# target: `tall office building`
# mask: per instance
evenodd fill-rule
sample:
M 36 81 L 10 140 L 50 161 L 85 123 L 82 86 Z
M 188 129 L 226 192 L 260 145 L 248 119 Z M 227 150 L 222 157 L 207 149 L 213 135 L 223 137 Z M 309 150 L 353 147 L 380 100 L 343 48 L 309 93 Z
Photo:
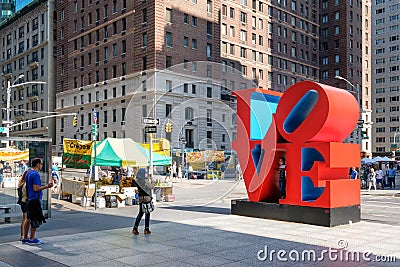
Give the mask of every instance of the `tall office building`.
M 347 142 L 356 143 L 360 143 L 362 156 L 372 156 L 372 146 L 371 133 L 372 129 L 371 100 L 371 38 L 371 22 L 370 15 L 371 4 L 369 0 L 357 1 L 321 0 L 320 6 L 320 82 L 334 86 L 339 88 L 346 89 L 353 93 L 359 104 L 360 108 L 360 119 L 359 124 L 347 140 Z
M 399 1 L 389 0 L 375 0 L 372 10 L 372 37 L 374 44 L 374 48 L 372 52 L 372 62 L 375 66 L 372 75 L 373 90 L 372 93 L 374 101 L 373 104 L 374 117 L 373 115 L 374 127 L 373 135 L 374 141 L 373 150 L 374 154 L 383 156 L 384 155 L 388 156 L 392 154 L 392 144 L 399 144 L 400 132 L 400 107 L 400 46 L 400 5 Z
M 339 6 L 339 0 L 321 2 L 305 0 L 300 1 L 276 0 L 267 2 L 256 0 L 225 1 L 215 0 L 199 1 L 195 0 L 165 1 L 143 0 L 128 1 L 124 0 L 59 1 L 57 8 L 58 19 L 57 112 L 77 112 L 78 126 L 72 127 L 72 119 L 60 118 L 57 124 L 57 143 L 65 137 L 91 140 L 91 126 L 95 109 L 99 125 L 99 138 L 112 137 L 131 137 L 139 141 L 146 141 L 145 127 L 141 123 L 141 117 L 161 117 L 161 125 L 169 121 L 174 125 L 171 137 L 174 147 L 179 147 L 183 138 L 190 148 L 205 148 L 229 149 L 231 138 L 235 138 L 236 123 L 231 117 L 235 113 L 229 93 L 233 90 L 256 86 L 284 92 L 291 84 L 307 79 L 316 80 L 346 89 L 352 89 L 347 84 L 335 79 L 336 75 L 344 76 L 354 84 L 360 95 L 360 105 L 366 111 L 370 105 L 367 72 L 362 66 L 370 45 L 363 45 L 363 21 L 363 5 L 359 2 Z M 158 127 L 156 135 L 162 137 L 167 136 L 162 127 Z M 362 145 L 367 148 L 371 144 L 364 140 Z M 320 50 L 318 43 L 321 47 L 321 64 L 319 64 Z M 319 16 L 323 24 L 320 31 Z M 355 133 L 353 142 L 359 141 Z
M 11 16 L 11 15 L 15 13 L 16 9 L 15 8 L 15 0 L 2 0 L 0 3 L 0 22 L 6 19 Z
M 1 83 L 2 115 L 2 120 L 6 120 L 8 110 L 10 113 L 10 118 L 15 124 L 52 114 L 55 108 L 55 51 L 56 43 L 54 34 L 55 28 L 55 23 L 53 16 L 55 9 L 55 0 L 35 0 L 31 5 L 27 6 L 10 18 L 4 21 L 0 25 L 0 68 L 2 72 L 0 79 Z M 49 137 L 55 140 L 55 121 L 53 117 L 49 119 L 35 120 L 20 124 L 12 128 L 12 136 L 21 136 Z M 17 85 L 10 90 L 10 95 L 7 95 L 8 83 Z M 7 96 L 10 100 L 10 104 L 7 108 Z M 35 83 L 43 80 L 46 84 Z M 16 86 L 23 83 L 24 85 Z

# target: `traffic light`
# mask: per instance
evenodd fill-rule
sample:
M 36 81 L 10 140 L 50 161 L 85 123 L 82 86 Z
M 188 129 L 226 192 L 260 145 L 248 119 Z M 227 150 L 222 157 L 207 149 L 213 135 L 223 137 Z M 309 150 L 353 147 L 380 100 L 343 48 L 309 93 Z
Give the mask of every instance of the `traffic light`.
M 167 122 L 165 126 L 165 130 L 167 133 L 171 133 L 172 131 L 172 124 L 169 122 Z
M 77 125 L 77 116 L 75 115 L 73 119 L 73 127 L 76 127 Z
M 361 133 L 361 139 L 368 139 L 367 130 L 362 130 Z

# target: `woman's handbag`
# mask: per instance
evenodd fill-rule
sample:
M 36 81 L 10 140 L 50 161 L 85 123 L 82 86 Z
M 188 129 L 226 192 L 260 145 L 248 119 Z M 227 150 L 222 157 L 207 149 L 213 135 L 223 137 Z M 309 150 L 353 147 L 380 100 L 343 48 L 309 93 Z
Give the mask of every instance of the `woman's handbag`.
M 150 213 L 153 211 L 154 211 L 155 207 L 154 209 L 154 205 L 152 201 L 148 201 L 150 202 L 143 202 L 141 206 L 142 210 L 142 212 L 147 213 L 145 214 Z

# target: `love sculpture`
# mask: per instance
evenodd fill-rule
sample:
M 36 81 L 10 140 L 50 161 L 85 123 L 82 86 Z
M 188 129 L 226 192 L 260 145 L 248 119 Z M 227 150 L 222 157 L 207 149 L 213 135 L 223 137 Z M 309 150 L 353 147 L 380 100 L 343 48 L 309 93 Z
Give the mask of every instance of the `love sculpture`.
M 344 139 L 354 130 L 359 117 L 359 107 L 355 98 L 347 91 L 311 81 L 303 81 L 291 86 L 284 94 L 262 89 L 247 89 L 233 92 L 237 99 L 237 138 L 232 145 L 237 152 L 249 200 L 232 200 L 232 214 L 268 218 L 331 226 L 360 221 L 360 181 L 348 179 L 349 168 L 360 164 L 360 148 L 358 144 L 343 143 Z M 278 160 L 281 156 L 286 158 L 286 197 L 281 200 L 278 186 Z

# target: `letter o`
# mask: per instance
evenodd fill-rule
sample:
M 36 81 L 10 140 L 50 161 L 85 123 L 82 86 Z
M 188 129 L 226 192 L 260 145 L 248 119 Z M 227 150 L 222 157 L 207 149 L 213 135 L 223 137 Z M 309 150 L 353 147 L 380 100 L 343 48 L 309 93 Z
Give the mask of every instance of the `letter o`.
M 356 125 L 359 117 L 359 107 L 356 99 L 347 91 L 334 87 L 310 81 L 303 81 L 292 86 L 284 93 L 279 102 L 275 116 L 278 130 L 285 140 L 295 143 L 314 142 L 342 142 L 352 132 Z

